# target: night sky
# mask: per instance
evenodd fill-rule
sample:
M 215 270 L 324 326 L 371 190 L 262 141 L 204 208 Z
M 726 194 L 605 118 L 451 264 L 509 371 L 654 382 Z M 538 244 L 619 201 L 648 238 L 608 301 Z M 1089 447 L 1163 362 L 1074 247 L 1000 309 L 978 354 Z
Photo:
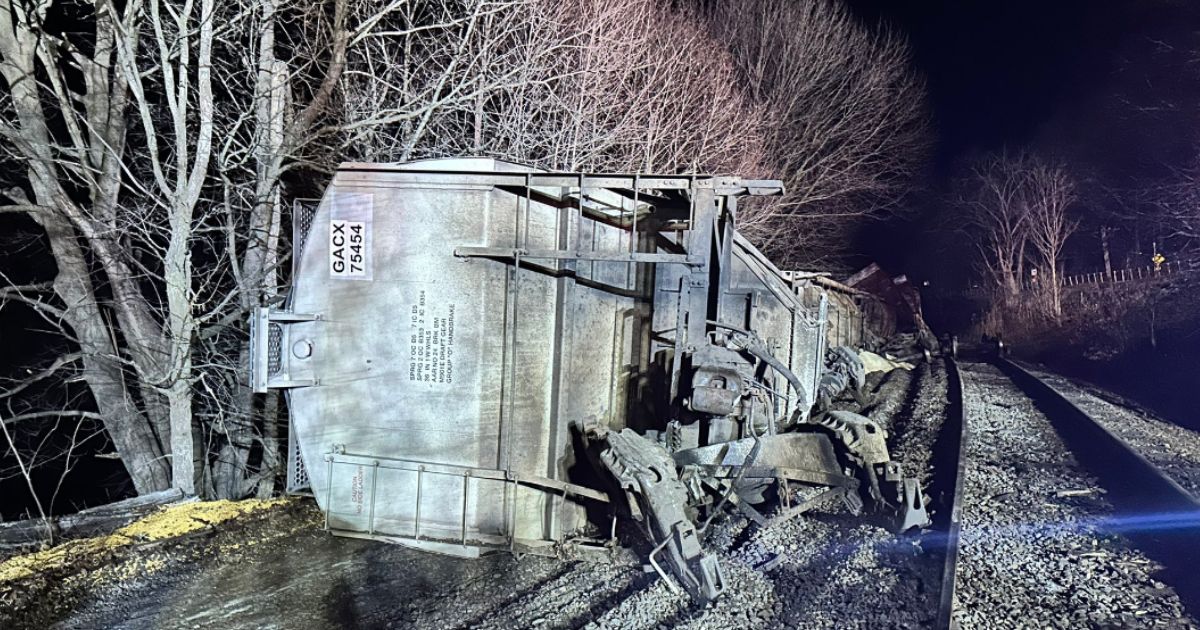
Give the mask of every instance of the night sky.
M 956 0 L 852 0 L 852 4 L 867 23 L 885 22 L 906 35 L 914 49 L 914 66 L 927 80 L 935 139 L 929 169 L 912 198 L 915 220 L 867 229 L 859 249 L 901 272 L 958 283 L 966 264 L 947 270 L 946 259 L 962 257 L 945 230 L 955 222 L 944 201 L 950 185 L 972 158 L 991 151 L 1025 149 L 1069 163 L 1084 196 L 1077 210 L 1090 219 L 1114 208 L 1105 190 L 1143 186 L 1188 163 L 1195 153 L 1200 92 L 1200 60 L 1195 57 L 1200 30 L 1200 2 L 1158 0 L 1096 1 L 1066 0 L 1010 0 L 989 2 Z M 1088 266 L 1087 236 L 1079 239 L 1074 264 Z

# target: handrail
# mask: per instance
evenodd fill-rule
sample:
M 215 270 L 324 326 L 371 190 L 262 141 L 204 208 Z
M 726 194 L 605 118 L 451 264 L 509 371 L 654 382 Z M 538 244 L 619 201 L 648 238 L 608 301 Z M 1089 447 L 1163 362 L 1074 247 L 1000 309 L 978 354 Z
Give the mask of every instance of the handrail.
M 329 463 L 374 465 L 378 462 L 379 467 L 398 470 L 419 471 L 433 474 L 468 475 L 474 478 L 501 481 L 510 481 L 524 485 L 594 500 L 603 503 L 611 503 L 609 496 L 594 489 L 564 481 L 502 469 L 482 468 L 372 455 L 345 453 L 328 453 L 325 460 Z

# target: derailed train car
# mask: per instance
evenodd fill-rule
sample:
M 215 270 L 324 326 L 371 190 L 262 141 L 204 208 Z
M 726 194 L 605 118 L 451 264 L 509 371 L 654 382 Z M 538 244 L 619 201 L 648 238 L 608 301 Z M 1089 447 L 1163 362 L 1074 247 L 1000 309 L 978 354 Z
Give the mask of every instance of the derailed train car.
M 686 175 L 549 173 L 489 159 L 473 158 L 401 164 L 342 164 L 313 214 L 295 217 L 293 285 L 282 307 L 258 309 L 252 323 L 252 380 L 255 391 L 286 390 L 292 442 L 290 485 L 307 484 L 335 534 L 399 542 L 432 551 L 469 555 L 495 549 L 571 558 L 611 555 L 617 516 L 638 521 L 652 545 L 648 560 L 671 585 L 705 601 L 723 590 L 721 568 L 700 544 L 700 533 L 711 516 L 734 504 L 750 513 L 771 498 L 803 511 L 802 496 L 824 501 L 837 494 L 852 508 L 892 511 L 913 522 L 923 512 L 920 491 L 888 456 L 882 429 L 861 415 L 824 410 L 817 404 L 862 379 L 849 352 L 826 352 L 826 297 L 818 285 L 788 279 L 736 230 L 738 203 L 745 196 L 779 194 L 780 182 Z

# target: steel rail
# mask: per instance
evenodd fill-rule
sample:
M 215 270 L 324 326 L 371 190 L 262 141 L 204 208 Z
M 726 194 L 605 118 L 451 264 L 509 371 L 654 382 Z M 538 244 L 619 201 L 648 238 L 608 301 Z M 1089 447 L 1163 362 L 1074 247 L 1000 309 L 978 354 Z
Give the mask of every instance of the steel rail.
M 953 458 L 953 465 L 935 465 L 935 483 L 940 487 L 935 490 L 942 498 L 943 503 L 949 503 L 949 509 L 943 508 L 940 515 L 935 513 L 935 529 L 944 532 L 944 561 L 936 627 L 956 630 L 958 626 L 953 617 L 961 524 L 961 502 L 965 471 L 965 459 L 962 455 L 969 438 L 969 429 L 965 414 L 962 376 L 955 359 L 947 357 L 945 361 L 948 379 L 948 396 L 949 402 L 945 424 L 934 450 L 936 456 Z M 952 479 L 947 475 L 951 470 L 954 474 Z

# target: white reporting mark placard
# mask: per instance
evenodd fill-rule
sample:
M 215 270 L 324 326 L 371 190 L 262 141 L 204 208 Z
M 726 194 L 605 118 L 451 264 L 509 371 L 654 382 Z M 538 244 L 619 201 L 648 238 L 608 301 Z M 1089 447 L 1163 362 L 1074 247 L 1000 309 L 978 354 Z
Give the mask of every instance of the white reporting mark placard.
M 330 221 L 329 242 L 329 269 L 332 277 L 365 277 L 367 268 L 367 255 L 366 226 L 364 222 L 334 219 Z

